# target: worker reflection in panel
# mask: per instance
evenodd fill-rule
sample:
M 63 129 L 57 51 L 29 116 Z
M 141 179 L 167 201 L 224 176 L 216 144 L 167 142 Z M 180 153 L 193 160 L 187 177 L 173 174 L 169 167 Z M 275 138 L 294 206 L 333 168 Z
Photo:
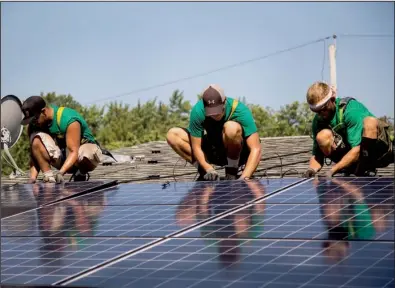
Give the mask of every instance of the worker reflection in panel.
M 105 198 L 104 194 L 100 194 L 96 198 L 85 201 L 80 198 L 73 198 L 64 200 L 56 204 L 44 206 L 37 210 L 39 225 L 39 229 L 44 242 L 51 242 L 51 237 L 62 237 L 63 240 L 57 238 L 55 249 L 60 249 L 59 245 L 61 242 L 63 247 L 70 245 L 75 249 L 78 249 L 78 246 L 81 242 L 83 237 L 93 236 L 97 222 L 98 217 L 104 208 L 105 202 Z M 60 199 L 72 194 L 67 188 L 63 188 L 59 193 L 57 188 L 56 196 L 54 193 L 54 184 L 50 183 L 34 184 L 33 191 L 39 205 Z
M 393 205 L 379 204 L 372 203 L 369 198 L 365 198 L 363 193 L 360 188 L 352 184 L 349 180 L 338 178 L 334 178 L 331 183 L 323 182 L 315 180 L 320 203 L 320 208 L 324 224 L 328 232 L 327 241 L 323 241 L 324 254 L 330 259 L 334 261 L 339 261 L 348 255 L 350 244 L 350 240 L 371 240 L 375 238 L 377 234 L 385 231 L 387 224 L 386 218 L 393 209 Z
M 218 249 L 220 263 L 223 265 L 230 265 L 235 263 L 240 259 L 242 239 L 239 238 L 254 238 L 261 233 L 262 223 L 261 225 L 264 209 L 264 203 L 256 204 L 236 212 L 227 215 L 226 212 L 237 206 L 264 196 L 265 188 L 261 182 L 253 180 L 243 181 L 236 184 L 228 182 L 218 182 L 217 184 L 201 182 L 197 183 L 180 203 L 177 209 L 176 216 L 178 225 L 183 227 L 221 214 L 225 214 L 225 216 L 209 224 L 203 225 L 200 229 L 200 234 L 208 243 L 217 247 Z M 206 238 L 220 238 L 222 239 L 210 240 Z

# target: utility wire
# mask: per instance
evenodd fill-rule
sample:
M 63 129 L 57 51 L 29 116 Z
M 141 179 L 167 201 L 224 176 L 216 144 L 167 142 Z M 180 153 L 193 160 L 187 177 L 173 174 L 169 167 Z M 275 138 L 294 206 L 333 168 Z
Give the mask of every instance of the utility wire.
M 338 34 L 335 36 L 340 37 L 348 37 L 365 38 L 394 38 L 394 34 L 357 34 L 345 33 L 341 33 L 343 34 Z
M 277 55 L 287 52 L 305 47 L 331 38 L 333 36 L 326 36 L 328 37 L 321 38 L 301 44 L 295 46 L 280 50 L 261 56 L 233 64 L 228 65 L 226 66 L 205 72 L 182 78 L 147 87 L 138 89 L 128 92 L 109 97 L 98 99 L 93 102 L 89 102 L 85 104 L 90 104 L 100 102 L 107 100 L 135 94 L 138 93 L 147 91 L 169 85 L 201 77 L 214 73 L 221 71 L 227 70 L 244 65 L 261 60 Z
M 121 97 L 135 94 L 151 90 L 173 84 L 205 76 L 214 73 L 230 69 L 250 63 L 268 58 L 276 55 L 294 50 L 301 48 L 323 41 L 325 45 L 327 39 L 333 38 L 337 38 L 341 37 L 348 38 L 346 37 L 365 38 L 381 38 L 385 37 L 389 38 L 394 37 L 394 34 L 359 34 L 343 33 L 341 34 L 333 35 L 321 38 L 314 40 L 298 45 L 281 50 L 278 50 L 274 52 L 258 57 L 247 60 L 237 63 L 229 65 L 216 69 L 186 77 L 154 85 L 124 93 L 113 96 L 101 98 L 94 101 L 86 103 L 86 105 L 92 104 L 103 101 L 111 99 L 115 99 Z

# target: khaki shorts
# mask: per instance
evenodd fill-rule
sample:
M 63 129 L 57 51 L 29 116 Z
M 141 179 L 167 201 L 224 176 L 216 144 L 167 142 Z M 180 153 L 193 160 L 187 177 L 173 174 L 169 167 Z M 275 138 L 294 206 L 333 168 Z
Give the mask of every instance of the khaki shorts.
M 87 165 L 91 167 L 87 167 L 83 170 L 91 171 L 97 167 L 101 161 L 102 156 L 102 152 L 99 146 L 95 144 L 89 143 L 85 143 L 80 146 L 78 153 L 78 159 L 75 165 L 80 168 L 85 163 L 84 158 L 88 161 Z M 64 157 L 59 147 L 54 140 L 49 134 L 41 132 L 35 132 L 30 137 L 30 143 L 32 143 L 35 137 L 40 137 L 40 138 L 50 157 L 51 161 L 51 165 L 58 169 L 60 169 L 66 159 Z

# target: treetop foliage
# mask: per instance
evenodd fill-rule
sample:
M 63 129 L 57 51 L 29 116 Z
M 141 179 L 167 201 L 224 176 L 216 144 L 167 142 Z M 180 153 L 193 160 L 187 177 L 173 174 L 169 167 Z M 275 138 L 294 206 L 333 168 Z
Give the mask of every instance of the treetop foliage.
M 167 131 L 173 126 L 187 127 L 190 113 L 193 104 L 184 98 L 183 91 L 175 90 L 169 99 L 169 104 L 159 101 L 155 98 L 142 104 L 139 100 L 135 107 L 119 102 L 112 102 L 102 107 L 95 105 L 88 107 L 84 107 L 70 95 L 58 95 L 54 92 L 40 95 L 48 102 L 60 106 L 65 106 L 77 110 L 86 120 L 95 136 L 101 145 L 110 150 L 152 141 L 165 140 Z M 309 135 L 313 114 L 306 103 L 294 102 L 281 107 L 278 111 L 255 104 L 249 103 L 244 96 L 237 99 L 247 105 L 251 110 L 257 125 L 260 137 Z M 11 149 L 11 153 L 19 167 L 24 170 L 28 169 L 29 155 L 29 146 L 26 128 L 17 144 Z M 12 171 L 10 167 L 3 165 L 2 174 L 8 174 Z M 385 116 L 381 119 L 389 122 L 389 118 Z M 197 95 L 197 100 L 201 98 L 201 95 Z

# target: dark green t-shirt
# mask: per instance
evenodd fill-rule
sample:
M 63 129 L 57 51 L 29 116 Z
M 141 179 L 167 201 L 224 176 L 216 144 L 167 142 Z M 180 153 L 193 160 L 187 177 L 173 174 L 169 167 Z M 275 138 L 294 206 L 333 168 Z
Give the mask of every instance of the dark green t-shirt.
M 232 106 L 234 99 L 227 97 L 225 104 L 225 114 L 223 118 L 219 121 L 214 120 L 210 117 L 206 117 L 205 112 L 204 104 L 202 99 L 198 101 L 192 109 L 190 116 L 190 121 L 189 126 L 187 129 L 192 136 L 200 138 L 204 135 L 204 130 L 206 130 L 208 136 L 218 137 L 218 135 L 222 135 L 222 131 L 224 124 L 227 120 L 238 122 L 241 126 L 243 130 L 243 137 L 245 138 L 258 131 L 251 112 L 249 108 L 243 103 L 239 102 L 232 116 L 228 119 L 231 112 Z
M 80 122 L 81 128 L 81 142 L 83 139 L 87 140 L 92 143 L 97 143 L 95 138 L 92 133 L 87 123 L 83 117 L 75 110 L 70 108 L 64 107 L 60 120 L 60 124 L 58 127 L 57 118 L 57 114 L 59 107 L 51 104 L 50 106 L 53 108 L 54 112 L 53 120 L 49 128 L 49 133 L 60 138 L 64 138 L 66 134 L 67 129 L 70 124 L 76 121 Z
M 342 137 L 344 142 L 352 148 L 360 145 L 362 137 L 363 127 L 363 121 L 365 117 L 370 116 L 375 117 L 362 103 L 356 100 L 351 99 L 344 110 L 343 117 L 344 128 L 336 131 Z M 316 136 L 321 129 L 329 128 L 328 123 L 324 121 L 316 114 L 313 120 L 312 125 L 312 130 L 314 142 L 313 143 L 313 150 L 312 154 L 315 155 L 320 152 L 316 139 Z M 335 114 L 331 120 L 329 124 L 331 128 L 335 127 L 340 123 L 339 114 L 339 103 L 341 99 L 337 97 L 336 102 L 336 110 Z

